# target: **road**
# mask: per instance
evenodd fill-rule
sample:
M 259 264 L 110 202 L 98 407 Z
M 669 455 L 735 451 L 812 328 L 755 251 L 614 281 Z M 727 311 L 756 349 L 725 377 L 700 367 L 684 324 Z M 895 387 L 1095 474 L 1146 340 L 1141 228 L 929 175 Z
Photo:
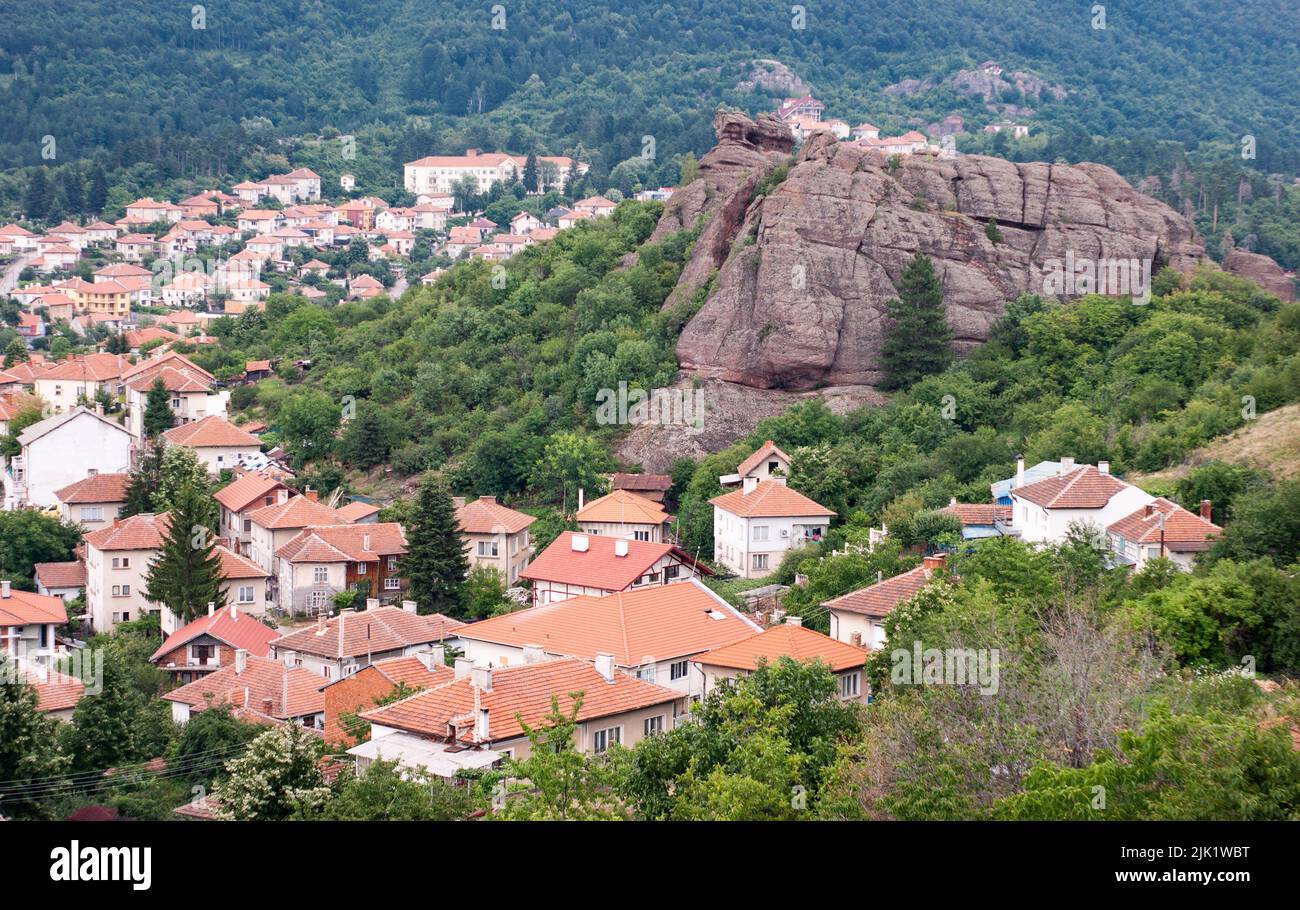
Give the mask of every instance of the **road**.
M 21 271 L 26 267 L 30 254 L 25 254 L 19 256 L 5 267 L 4 271 L 0 278 L 0 295 L 7 296 L 15 289 Z

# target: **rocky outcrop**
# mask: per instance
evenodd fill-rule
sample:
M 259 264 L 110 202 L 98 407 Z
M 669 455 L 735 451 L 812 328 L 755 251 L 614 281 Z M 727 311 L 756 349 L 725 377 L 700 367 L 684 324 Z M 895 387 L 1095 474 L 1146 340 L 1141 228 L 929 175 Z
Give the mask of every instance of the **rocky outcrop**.
M 754 194 L 759 179 L 788 156 L 789 135 L 775 119 L 728 113 L 718 115 L 719 145 L 701 160 L 700 178 L 674 196 L 658 229 L 663 235 L 705 220 L 694 254 L 666 307 L 695 298 L 717 270 L 710 295 L 683 330 L 677 350 L 681 367 L 699 377 L 771 389 L 804 390 L 836 385 L 878 385 L 883 378 L 880 359 L 886 301 L 895 296 L 903 268 L 918 250 L 931 257 L 941 278 L 957 349 L 966 350 L 985 340 L 1007 301 L 1025 292 L 1041 293 L 1052 260 L 1150 260 L 1152 274 L 1165 264 L 1187 272 L 1204 258 L 1204 246 L 1188 221 L 1165 205 L 1140 194 L 1108 167 L 1097 165 L 1019 164 L 979 155 L 942 160 L 916 155 L 891 163 L 878 153 L 818 132 L 806 142 L 783 181 L 764 198 Z M 997 232 L 986 231 L 989 220 L 997 222 Z
M 1253 281 L 1269 292 L 1286 301 L 1296 301 L 1296 280 L 1287 274 L 1279 265 L 1269 257 L 1239 249 L 1232 249 L 1224 258 L 1222 265 L 1225 270 Z
M 776 93 L 791 97 L 800 97 L 811 92 L 811 87 L 782 62 L 772 59 L 756 59 L 747 66 L 741 80 L 736 83 L 735 90 L 743 92 L 759 90 Z

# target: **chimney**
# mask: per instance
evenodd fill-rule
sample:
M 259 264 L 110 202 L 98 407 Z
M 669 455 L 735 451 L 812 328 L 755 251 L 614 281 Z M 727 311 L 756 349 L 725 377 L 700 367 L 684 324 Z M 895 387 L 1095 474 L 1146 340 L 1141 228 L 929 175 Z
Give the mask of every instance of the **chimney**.
M 214 615 L 215 607 L 215 602 L 208 602 L 207 607 L 207 615 L 210 617 Z
M 452 497 L 453 505 L 455 509 L 459 509 L 463 507 L 466 503 L 465 497 L 455 496 Z
M 785 620 L 785 625 L 796 627 L 802 627 L 802 617 L 798 616 L 790 616 L 788 615 Z
M 578 501 L 577 506 L 579 512 L 584 508 L 584 499 L 585 493 L 584 489 L 580 487 L 578 491 Z
M 377 610 L 380 606 L 380 600 L 377 598 L 366 598 L 366 611 Z
M 613 683 L 614 679 L 614 655 L 606 653 L 597 653 L 594 666 L 607 683 Z
M 1016 474 L 1014 486 L 1017 487 L 1023 486 L 1025 482 L 1025 461 L 1023 455 L 1016 455 Z
M 287 503 L 289 491 L 285 488 L 280 488 L 277 492 L 277 504 Z
M 629 547 L 628 541 L 625 539 L 619 539 L 615 541 L 615 557 L 625 557 L 628 555 Z
M 362 550 L 365 552 L 369 552 L 371 549 L 371 538 L 370 534 L 363 534 L 362 543 Z
M 923 557 L 922 565 L 924 577 L 929 578 L 937 570 L 944 566 L 946 559 L 946 554 L 942 553 L 932 555 Z
M 1144 517 L 1150 517 L 1154 512 L 1154 505 L 1151 503 L 1147 503 L 1144 507 Z
M 317 617 L 317 634 L 323 634 L 326 629 L 326 617 L 324 613 L 320 613 Z
M 268 716 L 273 715 L 273 700 L 269 697 L 262 700 L 262 713 Z
M 489 709 L 481 707 L 477 710 L 475 726 L 475 733 L 476 739 L 482 742 L 490 741 L 490 733 Z
M 1200 517 L 1204 520 L 1208 522 L 1212 521 L 1212 501 L 1208 499 L 1204 499 L 1200 501 L 1199 511 Z
M 470 148 L 466 150 L 466 157 L 477 157 L 480 151 L 476 148 Z
M 244 649 L 237 649 L 235 652 L 235 673 L 238 675 L 244 673 L 247 667 L 248 652 Z
M 1107 461 L 1098 461 L 1097 466 L 1098 472 L 1103 475 L 1109 475 L 1110 471 L 1110 463 Z
M 314 502 L 318 502 L 318 495 L 317 491 L 310 487 L 307 487 L 304 491 L 303 496 L 309 501 Z
M 488 692 L 492 691 L 492 669 L 489 667 L 474 667 L 472 671 L 472 684 L 475 689 L 484 692 Z
M 1060 474 L 1063 475 L 1073 470 L 1075 466 L 1075 459 L 1072 457 L 1061 457 L 1060 462 Z
M 742 493 L 746 495 L 753 491 L 758 484 L 759 480 L 755 477 L 746 475 L 742 481 Z
M 7 599 L 11 598 L 11 581 L 7 579 L 3 580 L 0 580 L 0 598 Z
M 416 601 L 412 600 L 403 600 L 401 603 L 402 608 L 406 613 L 415 614 L 418 612 L 418 606 Z
M 231 604 L 229 608 L 229 614 L 232 622 L 237 622 L 238 618 L 238 608 L 236 604 Z
M 471 675 L 474 668 L 473 661 L 467 657 L 456 657 L 454 663 L 454 678 L 458 680 L 465 678 Z
M 543 662 L 545 658 L 542 646 L 537 644 L 525 644 L 523 648 L 524 664 L 534 664 Z
M 589 545 L 589 539 L 587 535 L 574 533 L 571 537 L 571 549 L 575 552 L 587 552 Z
M 415 656 L 427 670 L 434 671 L 439 667 L 445 666 L 445 647 L 441 645 L 431 645 L 427 649 L 416 652 Z
M 488 504 L 498 504 L 497 496 L 493 495 L 484 495 L 479 497 L 479 501 Z

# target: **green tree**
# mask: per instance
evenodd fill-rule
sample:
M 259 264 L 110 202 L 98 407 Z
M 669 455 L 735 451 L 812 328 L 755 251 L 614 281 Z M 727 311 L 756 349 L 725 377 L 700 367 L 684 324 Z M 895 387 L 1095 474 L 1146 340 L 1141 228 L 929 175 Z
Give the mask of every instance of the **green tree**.
M 221 609 L 226 602 L 220 556 L 216 551 L 216 537 L 212 530 L 214 514 L 213 502 L 206 488 L 186 483 L 175 493 L 168 516 L 168 527 L 159 556 L 150 564 L 146 576 L 145 596 L 151 601 L 167 607 L 185 624 L 205 613 L 209 602 Z
M 476 620 L 486 618 L 516 609 L 520 606 L 506 596 L 506 586 L 499 572 L 488 566 L 477 566 L 470 570 L 465 580 L 463 588 L 464 614 L 467 619 Z
M 217 785 L 214 794 L 220 801 L 219 814 L 226 819 L 244 821 L 278 821 L 321 809 L 328 801 L 332 793 L 325 783 L 318 763 L 324 753 L 324 743 L 300 725 L 291 723 L 268 730 L 253 740 L 244 754 L 225 763 L 226 778 Z
M 300 466 L 308 461 L 326 457 L 333 447 L 342 412 L 340 406 L 325 393 L 317 390 L 300 390 L 287 399 L 281 408 L 278 420 L 282 443 L 294 456 Z
M 301 810 L 294 816 L 303 820 L 350 821 L 453 821 L 467 819 L 479 806 L 473 792 L 468 788 L 454 785 L 421 769 L 414 772 L 400 770 L 396 762 L 374 761 L 360 775 L 346 769 L 335 783 L 333 796 L 319 809 Z
M 1291 478 L 1278 483 L 1274 487 L 1255 490 L 1241 495 L 1232 509 L 1232 519 L 1212 546 L 1209 555 L 1211 560 L 1224 559 L 1247 560 L 1259 557 L 1269 558 L 1278 566 L 1287 566 L 1300 559 L 1300 479 Z
M 6 577 L 29 579 L 33 577 L 35 563 L 72 560 L 73 549 L 81 540 L 82 534 L 79 526 L 63 522 L 57 518 L 34 510 L 0 511 L 0 573 Z
M 36 812 L 41 802 L 52 794 L 48 786 L 37 787 L 34 782 L 38 780 L 46 781 L 66 772 L 71 760 L 59 749 L 58 720 L 38 710 L 39 697 L 35 689 L 16 678 L 16 668 L 7 655 L 0 651 L 0 741 L 0 812 L 11 817 L 26 817 Z
M 170 727 L 169 710 L 153 696 L 145 696 L 135 687 L 131 659 L 126 651 L 115 647 L 106 647 L 100 652 L 104 654 L 102 679 L 97 693 L 84 695 L 74 710 L 71 728 L 67 732 L 70 753 L 79 772 L 98 771 L 144 761 L 157 756 L 163 744 L 158 737 L 160 721 Z
M 44 220 L 51 212 L 51 193 L 44 167 L 36 167 L 29 177 L 23 201 L 23 207 L 24 213 L 29 220 L 38 221 Z
M 930 259 L 919 251 L 902 273 L 900 295 L 886 304 L 890 323 L 882 350 L 882 360 L 888 388 L 897 389 L 906 387 L 926 376 L 944 370 L 952 359 L 951 345 L 952 333 L 945 313 L 942 288 Z
M 451 494 L 444 480 L 430 473 L 422 480 L 412 512 L 406 525 L 407 551 L 399 560 L 399 574 L 408 580 L 410 597 L 415 600 L 421 613 L 443 613 L 454 617 L 464 613 L 464 582 L 469 569 L 468 562 L 460 536 Z
M 136 464 L 130 472 L 124 505 L 119 515 L 124 518 L 139 514 L 153 512 L 161 487 L 164 455 L 166 446 L 159 440 L 155 444 L 147 446 Z
M 153 501 L 153 511 L 160 513 L 172 509 L 183 487 L 190 486 L 205 492 L 209 491 L 208 470 L 194 450 L 183 446 L 167 446 L 163 449 L 157 493 Z M 211 518 L 204 524 L 216 528 L 216 504 L 208 497 L 207 501 Z
M 95 214 L 101 214 L 107 202 L 108 191 L 106 174 L 102 165 L 97 163 L 92 167 L 89 188 L 87 194 L 86 207 L 89 212 Z
M 584 490 L 588 500 L 596 497 L 602 491 L 604 482 L 602 474 L 613 467 L 611 460 L 602 446 L 595 439 L 571 432 L 553 434 L 548 440 L 541 458 L 534 467 L 531 478 L 534 486 L 552 502 L 559 501 L 566 515 L 570 503 L 576 503 L 578 489 Z
M 4 367 L 10 368 L 30 360 L 30 354 L 24 341 L 20 338 L 15 337 L 9 343 L 6 349 L 4 359 Z
M 161 376 L 158 376 L 148 390 L 143 418 L 143 429 L 145 437 L 150 440 L 155 440 L 165 431 L 172 428 L 175 422 L 175 416 L 170 405 L 170 395 Z

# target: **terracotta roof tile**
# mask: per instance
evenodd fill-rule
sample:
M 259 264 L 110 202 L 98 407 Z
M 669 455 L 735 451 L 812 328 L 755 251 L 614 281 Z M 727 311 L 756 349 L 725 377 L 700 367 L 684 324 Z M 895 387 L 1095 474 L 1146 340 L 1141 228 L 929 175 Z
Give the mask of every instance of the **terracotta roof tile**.
M 84 694 L 85 686 L 81 679 L 41 666 L 25 666 L 19 670 L 25 682 L 36 690 L 39 699 L 37 710 L 44 713 L 69 710 L 75 707 Z
M 780 480 L 768 479 L 761 482 L 748 493 L 738 490 L 711 499 L 710 503 L 732 514 L 744 517 L 830 517 L 837 514 L 792 489 Z
M 314 626 L 300 629 L 275 640 L 271 644 L 280 651 L 291 651 L 333 658 L 351 657 L 440 642 L 457 636 L 465 624 L 440 614 L 420 615 L 408 612 L 400 607 L 381 607 L 373 610 L 341 613 Z
M 339 515 L 349 522 L 357 522 L 376 514 L 382 510 L 379 506 L 357 500 L 348 503 L 337 509 Z
M 842 642 L 816 631 L 792 624 L 781 624 L 729 645 L 705 653 L 693 659 L 696 663 L 750 671 L 756 670 L 761 659 L 773 664 L 781 657 L 789 657 L 797 661 L 819 660 L 828 665 L 833 672 L 863 667 L 869 654 L 867 650 Z
M 54 495 L 62 502 L 66 504 L 95 503 L 114 503 L 125 502 L 127 490 L 130 483 L 130 475 L 125 473 L 95 474 L 55 491 Z
M 315 525 L 333 525 L 342 522 L 338 512 L 322 503 L 309 499 L 305 496 L 299 495 L 290 498 L 285 502 L 263 507 L 251 513 L 248 517 L 255 523 L 265 528 L 274 530 L 279 529 L 302 528 Z
M 156 514 L 142 513 L 121 520 L 112 526 L 87 534 L 84 539 L 88 545 L 102 551 L 161 549 L 169 523 L 167 513 Z
M 188 704 L 192 710 L 201 711 L 210 706 L 226 704 L 261 712 L 282 720 L 324 712 L 324 697 L 320 690 L 324 678 L 301 667 L 290 668 L 275 660 L 249 655 L 244 673 L 237 673 L 233 664 L 164 694 L 162 699 Z M 269 699 L 270 712 L 263 709 Z
M 53 590 L 63 588 L 77 588 L 84 587 L 86 583 L 86 568 L 84 562 L 78 561 L 38 563 L 34 567 L 36 580 L 48 590 Z
M 912 597 L 930 582 L 931 574 L 924 565 L 823 603 L 828 610 L 839 610 L 881 618 L 886 616 L 902 602 Z
M 233 512 L 241 512 L 252 504 L 260 502 L 266 507 L 265 498 L 276 496 L 276 491 L 284 487 L 282 482 L 274 478 L 258 472 L 249 472 L 238 477 L 228 485 L 213 495 L 216 501 L 227 509 Z
M 589 502 L 575 514 L 578 522 L 638 524 L 656 525 L 666 522 L 669 517 L 660 504 L 624 489 L 617 489 L 610 493 Z
M 1135 543 L 1159 544 L 1162 538 L 1161 517 L 1164 516 L 1163 541 L 1166 549 L 1175 552 L 1194 552 L 1208 549 L 1213 538 L 1222 532 L 1222 528 L 1181 507 L 1169 500 L 1162 497 L 1107 526 L 1109 531 Z
M 612 489 L 635 491 L 639 490 L 666 491 L 672 487 L 672 479 L 670 475 L 621 473 L 612 475 Z
M 0 626 L 9 626 L 33 624 L 67 623 L 66 605 L 62 598 L 12 589 L 8 597 L 0 597 Z
M 456 518 L 461 531 L 467 533 L 504 533 L 513 534 L 523 530 L 536 521 L 535 517 L 502 505 L 493 496 L 481 496 L 477 499 L 466 503 L 456 510 Z
M 765 460 L 775 454 L 787 462 L 791 461 L 790 457 L 774 444 L 773 440 L 766 440 L 760 448 L 753 453 L 738 466 L 737 473 L 743 476 L 749 473 L 757 467 Z
M 234 605 L 229 605 L 208 615 L 202 616 L 171 633 L 149 660 L 155 662 L 171 652 L 204 635 L 210 636 L 234 648 L 246 650 L 251 656 L 263 658 L 270 654 L 270 642 L 280 636 L 280 632 L 267 626 Z
M 982 503 L 978 504 L 956 503 L 939 510 L 943 514 L 955 515 L 964 525 L 992 525 L 997 521 L 1009 522 L 1011 518 L 1011 507 L 999 505 L 995 503 Z
M 237 427 L 219 415 L 210 415 L 198 420 L 167 430 L 163 435 L 167 442 L 188 447 L 252 447 L 260 450 L 261 443 L 258 438 Z
M 306 528 L 276 551 L 277 557 L 293 562 L 326 562 L 341 561 L 378 562 L 381 556 L 400 555 L 406 552 L 404 531 L 398 522 L 358 524 L 333 524 L 326 526 L 311 526 Z M 342 560 L 335 558 L 334 554 L 342 554 Z
M 1110 474 L 1102 474 L 1094 465 L 1084 465 L 1064 474 L 1048 478 L 1013 489 L 1010 494 L 1015 498 L 1021 498 L 1045 508 L 1092 509 L 1103 508 L 1114 495 L 1126 489 L 1129 485 Z
M 608 591 L 620 591 L 627 588 L 662 558 L 671 553 L 688 566 L 695 565 L 702 574 L 714 574 L 705 567 L 695 564 L 689 554 L 671 544 L 622 539 L 609 536 L 564 531 L 519 574 L 522 578 L 578 585 Z M 586 540 L 586 551 L 574 550 L 575 537 L 579 542 Z M 626 546 L 626 555 L 618 556 L 615 551 Z

